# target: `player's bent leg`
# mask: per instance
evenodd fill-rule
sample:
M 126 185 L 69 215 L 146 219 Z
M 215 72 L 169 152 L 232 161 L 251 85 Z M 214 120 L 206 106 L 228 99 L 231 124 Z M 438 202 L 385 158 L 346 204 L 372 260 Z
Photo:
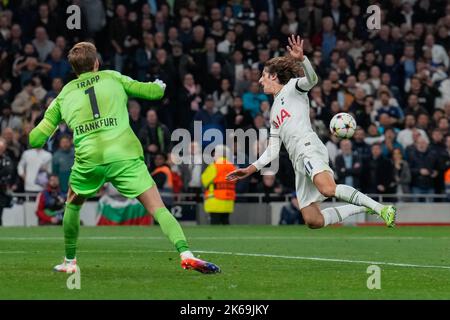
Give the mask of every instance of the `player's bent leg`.
M 324 227 L 324 217 L 321 213 L 319 203 L 316 202 L 309 205 L 301 209 L 301 213 L 304 221 L 307 226 L 312 229 L 316 229 Z
M 355 205 L 356 206 L 363 206 L 369 209 L 365 211 L 369 213 L 375 212 L 383 219 L 388 227 L 393 227 L 395 224 L 396 208 L 391 205 L 385 206 L 350 186 L 341 184 L 337 185 L 336 184 L 333 177 L 330 172 L 325 171 L 317 174 L 313 177 L 313 182 L 321 193 L 322 194 L 327 197 L 335 197 L 341 200 Z
M 301 209 L 302 215 L 306 224 L 312 229 L 316 229 L 324 227 L 338 223 L 340 223 L 350 216 L 360 213 L 366 212 L 366 208 L 361 206 L 349 205 L 342 206 L 338 207 L 331 207 L 320 210 L 320 203 L 316 202 L 306 207 Z
M 71 273 L 76 271 L 76 253 L 77 241 L 79 233 L 80 219 L 80 211 L 85 199 L 83 196 L 78 195 L 74 192 L 70 186 L 69 187 L 63 220 L 63 224 L 65 247 L 65 257 L 63 263 L 54 267 L 54 271 Z
M 164 205 L 160 195 L 156 186 L 153 186 L 141 194 L 137 197 L 146 209 L 155 219 L 159 224 L 163 233 L 165 234 L 174 245 L 180 254 L 181 260 L 181 264 L 184 269 L 192 269 L 204 273 L 215 273 L 220 272 L 220 268 L 212 263 L 195 258 L 191 251 L 189 249 L 186 238 L 180 225 L 178 222 Z

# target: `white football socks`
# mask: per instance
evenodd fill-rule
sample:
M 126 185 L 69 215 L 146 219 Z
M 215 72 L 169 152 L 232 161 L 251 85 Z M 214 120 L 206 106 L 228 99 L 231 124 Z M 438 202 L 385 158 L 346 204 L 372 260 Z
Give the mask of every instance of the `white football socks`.
M 323 215 L 324 219 L 324 227 L 340 222 L 341 222 L 350 216 L 361 213 L 365 212 L 366 207 L 349 204 L 350 205 L 346 205 L 338 207 L 332 207 L 321 210 L 321 214 Z
M 346 202 L 348 202 L 358 206 L 363 206 L 369 208 L 373 210 L 380 215 L 383 205 L 364 194 L 352 187 L 347 185 L 340 184 L 336 186 L 335 197 Z

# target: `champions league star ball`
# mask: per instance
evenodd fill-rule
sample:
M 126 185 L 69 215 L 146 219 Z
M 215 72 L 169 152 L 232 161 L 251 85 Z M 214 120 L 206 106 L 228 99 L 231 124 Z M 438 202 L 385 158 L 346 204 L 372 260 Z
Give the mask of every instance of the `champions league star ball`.
M 338 113 L 331 119 L 330 124 L 330 130 L 332 134 L 340 138 L 344 139 L 348 139 L 352 137 L 355 131 L 356 127 L 356 122 L 355 120 L 350 114 L 346 113 Z

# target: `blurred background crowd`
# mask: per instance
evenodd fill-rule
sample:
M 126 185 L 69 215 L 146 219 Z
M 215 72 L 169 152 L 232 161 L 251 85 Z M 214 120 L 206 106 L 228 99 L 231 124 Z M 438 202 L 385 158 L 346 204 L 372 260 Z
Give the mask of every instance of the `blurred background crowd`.
M 437 0 L 354 1 L 350 0 L 213 0 L 209 1 L 157 0 L 80 0 L 70 1 L 2 0 L 0 4 L 0 139 L 1 186 L 16 191 L 39 192 L 48 187 L 49 172 L 59 179 L 59 189 L 65 193 L 74 155 L 71 131 L 63 123 L 44 149 L 30 150 L 27 136 L 65 84 L 75 77 L 66 58 L 68 50 L 78 41 L 92 41 L 97 46 L 102 69 L 113 69 L 140 81 L 163 80 L 167 85 L 165 96 L 161 101 L 130 100 L 128 105 L 131 127 L 141 141 L 149 169 L 160 187 L 167 186 L 173 192 L 201 191 L 201 176 L 206 164 L 173 164 L 171 133 L 176 127 L 192 130 L 194 120 L 202 121 L 203 129 L 215 128 L 223 132 L 227 129 L 258 129 L 258 144 L 251 146 L 237 145 L 233 152 L 247 159 L 249 150 L 262 150 L 266 144 L 272 98 L 262 93 L 258 82 L 265 62 L 271 58 L 284 55 L 289 34 L 299 34 L 304 40 L 304 49 L 321 81 L 310 91 L 311 119 L 314 128 L 329 150 L 330 160 L 338 181 L 358 188 L 367 193 L 389 194 L 412 193 L 445 193 L 450 186 L 450 81 L 449 77 L 450 21 L 450 2 Z M 237 185 L 237 193 L 249 192 L 287 194 L 295 190 L 293 169 L 286 151 L 281 149 L 279 172 L 265 176 L 255 175 Z M 350 112 L 359 124 L 353 139 L 340 141 L 329 135 L 329 120 L 338 112 Z M 371 3 L 381 6 L 381 30 L 368 30 L 366 9 Z M 81 7 L 81 29 L 68 30 L 66 9 L 71 3 Z M 191 144 L 191 157 L 198 155 L 207 144 Z M 170 180 L 166 170 L 156 170 L 163 165 L 170 169 Z

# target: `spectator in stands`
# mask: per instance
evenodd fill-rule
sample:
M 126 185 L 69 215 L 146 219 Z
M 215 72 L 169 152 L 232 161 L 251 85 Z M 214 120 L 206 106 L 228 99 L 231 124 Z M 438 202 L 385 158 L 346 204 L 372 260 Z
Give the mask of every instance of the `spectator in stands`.
M 262 101 L 268 101 L 268 97 L 264 93 L 260 93 L 259 86 L 258 82 L 252 82 L 250 86 L 249 91 L 245 92 L 242 97 L 243 99 L 243 105 L 244 109 L 249 111 L 251 113 L 252 117 L 255 117 L 260 111 L 260 105 Z
M 364 184 L 363 183 L 365 192 L 375 194 L 382 194 L 393 193 L 395 192 L 394 171 L 393 164 L 387 159 L 382 155 L 382 150 L 380 144 L 376 143 L 371 146 L 371 156 L 365 164 L 363 171 L 365 172 L 365 177 L 363 178 Z
M 215 110 L 219 111 L 223 114 L 226 115 L 230 107 L 232 107 L 234 98 L 232 93 L 231 90 L 231 85 L 230 80 L 226 78 L 221 78 L 220 88 L 214 91 L 213 94 L 214 102 L 215 106 Z
M 121 72 L 124 66 L 124 62 L 127 56 L 126 55 L 125 40 L 127 39 L 129 32 L 127 14 L 127 10 L 125 6 L 120 3 L 116 8 L 115 13 L 116 15 L 109 26 L 110 30 L 109 29 L 110 34 L 111 44 L 114 50 L 114 69 L 119 72 Z
M 328 137 L 329 133 L 329 129 L 327 127 L 321 119 L 317 119 L 316 113 L 316 109 L 312 108 L 310 108 L 309 116 L 310 116 L 311 125 L 313 129 L 314 133 L 315 131 L 319 137 L 322 141 L 326 141 Z M 270 127 L 270 118 L 269 121 L 265 121 L 266 127 Z
M 54 47 L 51 52 L 50 57 L 45 61 L 49 65 L 49 69 L 48 76 L 52 79 L 56 78 L 60 78 L 66 80 L 68 75 L 71 71 L 71 67 L 66 58 L 63 57 L 63 51 L 58 47 Z
M 202 55 L 200 54 L 204 51 L 205 41 L 205 28 L 201 25 L 197 25 L 193 28 L 193 32 L 192 34 L 193 36 L 192 41 L 188 48 L 188 54 L 194 58 L 194 61 L 198 61 L 197 55 Z
M 437 162 L 436 165 L 437 175 L 434 180 L 434 192 L 437 194 L 444 193 L 445 189 L 444 180 L 444 174 L 446 167 L 445 163 L 445 159 L 447 155 L 446 144 L 445 146 L 444 136 L 441 131 L 437 128 L 432 130 L 431 137 L 431 142 L 429 146 L 431 152 L 435 157 Z
M 161 193 L 164 193 L 161 197 L 166 207 L 171 207 L 173 203 L 173 177 L 171 169 L 167 162 L 168 159 L 166 154 L 161 152 L 155 153 L 154 159 L 155 169 L 151 173 L 152 177 Z
M 445 137 L 446 150 L 446 154 L 443 160 L 445 170 L 444 173 L 444 180 L 445 188 L 447 196 L 447 199 L 450 200 L 450 135 L 449 135 Z
M 226 181 L 226 175 L 237 168 L 229 161 L 230 155 L 230 150 L 224 145 L 216 145 L 214 152 L 214 161 L 206 168 L 201 177 L 203 187 L 205 190 L 204 199 L 204 209 L 206 213 L 210 215 L 210 224 L 215 225 L 219 224 L 228 225 L 229 223 L 229 215 L 233 213 L 234 209 L 234 202 L 236 197 L 235 186 L 235 182 Z
M 159 122 L 157 114 L 155 110 L 151 109 L 147 111 L 146 120 L 146 124 L 139 132 L 138 136 L 140 140 L 144 150 L 146 163 L 149 168 L 153 168 L 153 162 L 156 154 L 161 153 L 167 154 L 171 150 L 171 145 L 170 134 L 167 126 Z
M 153 35 L 149 33 L 145 33 L 143 36 L 143 46 L 137 49 L 134 57 L 135 61 L 135 65 L 137 68 L 137 76 L 136 80 L 141 81 L 146 81 L 146 74 L 150 66 L 150 62 L 154 57 L 154 39 Z
M 407 114 L 411 114 L 415 116 L 416 118 L 419 114 L 426 113 L 427 113 L 427 111 L 424 107 L 419 104 L 419 100 L 417 95 L 415 94 L 410 94 L 407 99 L 407 106 L 405 112 Z
M 241 129 L 245 129 L 249 128 L 252 124 L 252 117 L 249 111 L 243 109 L 243 104 L 241 96 L 236 96 L 233 100 L 233 106 L 229 110 L 226 117 L 227 128 L 236 129 L 240 128 Z
M 59 141 L 59 147 L 57 151 L 53 153 L 52 162 L 52 174 L 58 177 L 58 179 L 61 191 L 65 194 L 67 193 L 68 189 L 69 178 L 74 161 L 74 151 L 71 138 L 68 136 L 63 136 Z
M 245 28 L 245 30 L 250 31 L 251 29 L 252 31 L 255 26 L 256 15 L 254 11 L 250 0 L 243 0 L 242 5 L 241 11 L 237 14 L 237 21 L 241 23 Z
M 322 49 L 322 53 L 325 59 L 328 59 L 332 50 L 335 48 L 337 39 L 335 32 L 333 18 L 327 16 L 322 19 L 322 28 L 321 32 L 315 35 L 312 40 L 312 44 L 315 46 L 320 46 Z
M 435 43 L 435 38 L 433 34 L 427 34 L 425 38 L 425 40 L 423 50 L 430 50 L 432 55 L 432 62 L 434 66 L 436 66 L 440 64 L 444 65 L 446 69 L 448 68 L 450 64 L 450 60 L 448 55 L 445 49 L 440 45 Z
M 215 39 L 212 37 L 207 37 L 205 41 L 205 51 L 200 53 L 196 55 L 195 65 L 199 71 L 199 75 L 203 76 L 207 74 L 211 71 L 212 64 L 216 62 L 220 64 L 221 66 L 225 66 L 225 60 L 221 53 L 217 52 Z
M 410 79 L 416 72 L 415 51 L 414 45 L 410 44 L 406 44 L 404 47 L 403 55 L 400 59 L 400 62 L 403 68 L 405 74 L 405 78 Z
M 9 193 L 11 187 L 13 183 L 14 174 L 15 170 L 15 165 L 11 158 L 6 154 L 7 148 L 7 142 L 2 138 L 0 138 L 0 226 L 2 226 L 2 219 L 3 209 L 6 208 L 11 207 L 12 203 L 12 197 Z
M 223 133 L 224 135 L 226 126 L 225 122 L 225 118 L 223 114 L 219 111 L 214 111 L 215 107 L 214 99 L 212 95 L 208 95 L 205 99 L 205 103 L 202 109 L 199 110 L 195 115 L 193 121 L 201 121 L 203 133 L 204 132 L 209 129 L 216 129 Z M 204 147 L 208 144 L 204 142 Z
M 281 211 L 279 225 L 304 224 L 304 221 L 301 213 L 299 207 L 297 196 L 295 192 L 293 192 L 291 198 L 290 203 L 286 205 L 284 205 Z
M 184 76 L 183 85 L 178 92 L 177 103 L 177 111 L 175 115 L 175 127 L 182 128 L 186 129 L 191 127 L 193 118 L 196 113 L 200 110 L 202 99 L 201 92 L 201 88 L 195 81 L 193 75 L 188 73 Z
M 427 133 L 430 127 L 430 118 L 428 114 L 426 113 L 422 113 L 417 116 L 417 128 L 424 130 Z
M 316 33 L 320 29 L 321 25 L 322 17 L 322 9 L 321 9 L 314 5 L 314 0 L 304 0 L 304 7 L 300 8 L 299 13 L 299 20 L 300 24 L 303 28 L 304 32 L 304 36 L 310 37 Z
M 38 225 L 61 225 L 62 223 L 66 198 L 65 193 L 60 190 L 58 176 L 52 174 L 49 177 L 47 185 L 45 189 L 38 194 L 37 201 L 37 205 L 36 214 L 38 218 Z
M 444 117 L 440 119 L 438 123 L 438 128 L 444 136 L 450 134 L 449 121 L 449 119 Z
M 410 193 L 411 174 L 408 162 L 403 159 L 403 154 L 401 149 L 395 148 L 392 153 L 392 159 L 394 167 L 394 179 L 396 187 L 396 194 L 406 194 Z
M 35 47 L 38 54 L 38 57 L 40 62 L 44 62 L 46 61 L 48 56 L 52 51 L 55 46 L 55 43 L 48 38 L 48 34 L 45 28 L 40 26 L 36 28 L 35 33 L 35 37 L 32 42 L 33 46 Z
M 138 136 L 142 128 L 146 127 L 146 122 L 141 115 L 141 107 L 139 103 L 135 100 L 129 100 L 128 104 L 128 108 L 130 121 L 130 125 L 134 133 Z
M 7 103 L 3 106 L 2 110 L 2 114 L 0 116 L 0 132 L 1 132 L 6 128 L 10 128 L 16 131 L 20 130 L 22 126 L 22 122 L 21 118 L 12 114 L 12 112 L 11 105 Z
M 329 106 L 325 100 L 324 99 L 324 95 L 320 87 L 316 86 L 311 89 L 310 94 L 311 95 L 310 104 L 311 108 L 315 109 L 316 113 L 316 118 L 320 120 L 328 127 L 329 123 L 331 119 L 331 114 Z
M 361 127 L 357 127 L 356 129 L 353 137 L 352 148 L 359 156 L 363 162 L 371 156 L 371 151 L 369 145 L 364 141 L 365 137 L 365 132 Z
M 403 149 L 405 149 L 409 146 L 413 144 L 413 132 L 417 131 L 420 135 L 421 136 L 428 141 L 428 137 L 424 130 L 417 128 L 416 127 L 416 120 L 413 114 L 407 114 L 405 117 L 404 125 L 404 129 L 399 132 L 397 136 L 397 141 L 402 145 Z
M 434 104 L 435 98 L 440 96 L 439 90 L 431 85 L 430 86 L 430 82 L 424 82 L 417 74 L 411 78 L 410 83 L 410 87 L 409 94 L 415 94 L 418 98 L 418 103 L 425 108 L 428 114 L 432 114 L 434 108 Z
M 237 83 L 244 80 L 244 69 L 249 66 L 245 64 L 243 60 L 243 55 L 241 50 L 240 49 L 236 49 L 232 54 L 232 56 L 230 60 L 225 66 L 225 73 L 229 76 L 234 87 L 233 91 L 237 91 L 236 88 Z
M 362 168 L 363 164 L 361 159 L 357 152 L 352 150 L 352 141 L 344 139 L 340 141 L 341 154 L 336 157 L 335 162 L 335 170 L 337 177 L 337 183 L 344 184 L 352 186 L 355 188 L 360 188 L 361 184 L 360 180 L 362 172 Z
M 264 194 L 263 201 L 264 202 L 280 201 L 284 201 L 284 199 L 281 195 L 283 194 L 283 189 L 279 182 L 277 181 L 276 176 L 274 172 L 266 172 L 262 176 L 262 180 L 260 184 L 257 185 L 255 192 Z
M 377 111 L 377 115 L 376 119 L 378 120 L 379 119 L 381 114 L 387 114 L 390 116 L 391 120 L 391 125 L 396 125 L 401 122 L 403 118 L 403 114 L 402 110 L 398 107 L 394 106 L 390 103 L 391 95 L 388 91 L 382 91 L 379 95 L 381 104 Z
M 201 181 L 202 167 L 203 161 L 202 156 L 201 149 L 197 141 L 192 141 L 189 146 L 189 150 L 187 150 L 187 154 L 183 154 L 183 162 L 179 165 L 179 169 L 183 183 L 184 192 L 200 194 L 202 186 Z
M 430 150 L 428 142 L 423 138 L 419 137 L 412 152 L 408 161 L 410 166 L 412 178 L 411 186 L 412 188 L 412 192 L 416 194 L 432 194 L 434 190 L 434 184 L 433 179 L 438 175 L 438 171 L 436 170 L 437 160 L 434 154 Z
M 236 47 L 236 35 L 234 31 L 230 30 L 226 32 L 225 40 L 221 41 L 217 46 L 217 51 L 224 54 L 228 56 L 229 55 L 234 52 L 234 51 Z
M 27 192 L 38 192 L 42 191 L 47 184 L 49 175 L 52 169 L 51 165 L 52 161 L 52 154 L 45 150 L 40 148 L 35 149 L 30 149 L 25 151 L 22 155 L 20 160 L 18 164 L 18 174 L 24 182 L 24 190 Z
M 32 79 L 25 81 L 23 90 L 17 95 L 11 105 L 13 113 L 20 116 L 26 116 L 31 110 L 31 105 L 38 103 L 38 99 L 35 93 L 35 87 Z
M 394 129 L 392 128 L 386 128 L 384 131 L 384 140 L 381 145 L 382 149 L 382 153 L 384 157 L 389 158 L 393 157 L 392 156 L 392 152 L 396 149 L 400 149 L 403 153 L 403 148 L 401 144 L 396 140 L 396 134 Z
M 46 100 L 49 98 L 56 98 L 57 96 L 61 91 L 64 85 L 64 82 L 62 78 L 56 77 L 52 79 L 52 83 L 51 90 L 47 92 L 46 97 L 45 95 L 44 100 Z
M 213 62 L 209 70 L 208 75 L 202 77 L 204 80 L 204 86 L 203 86 L 205 94 L 211 94 L 215 91 L 217 91 L 220 89 L 222 77 L 222 69 L 221 65 L 217 62 Z

